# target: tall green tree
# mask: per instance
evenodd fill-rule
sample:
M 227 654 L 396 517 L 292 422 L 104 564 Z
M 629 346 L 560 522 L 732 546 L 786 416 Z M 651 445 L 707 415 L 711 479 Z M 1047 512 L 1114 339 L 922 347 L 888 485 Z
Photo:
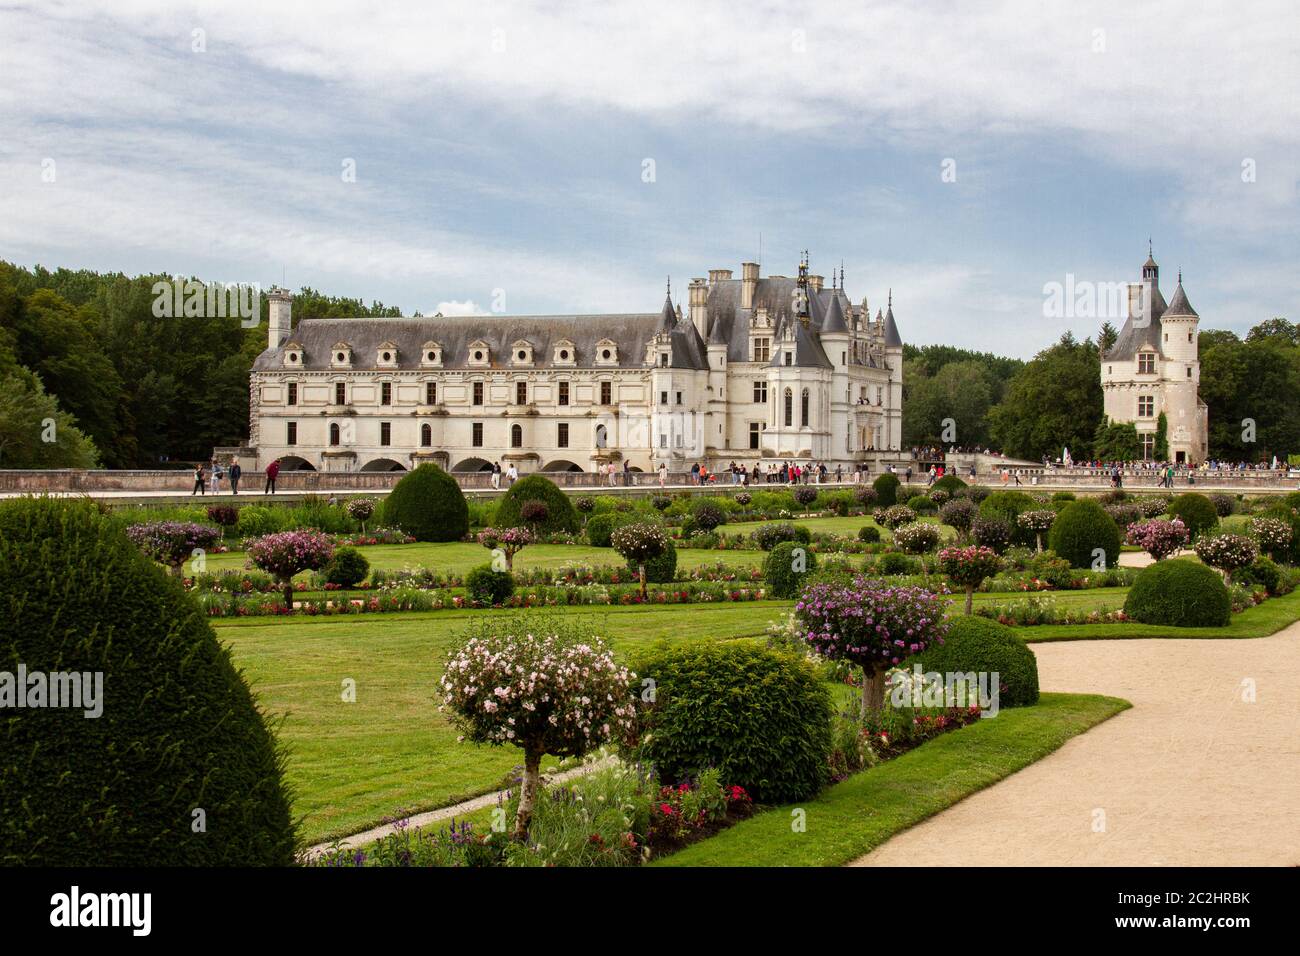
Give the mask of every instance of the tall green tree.
M 994 444 L 1008 455 L 1031 460 L 1059 456 L 1067 446 L 1076 459 L 1092 453 L 1092 440 L 1102 419 L 1103 400 L 1100 382 L 1098 349 L 1090 339 L 1079 343 L 1068 331 L 1056 344 L 1036 355 L 1009 383 L 1005 398 L 990 411 L 990 431 Z

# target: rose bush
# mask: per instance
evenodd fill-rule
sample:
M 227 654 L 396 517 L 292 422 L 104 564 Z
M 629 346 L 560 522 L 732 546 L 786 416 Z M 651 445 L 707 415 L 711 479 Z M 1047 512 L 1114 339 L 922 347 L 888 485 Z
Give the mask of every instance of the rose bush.
M 205 550 L 212 548 L 221 538 L 221 529 L 195 523 L 163 521 L 129 526 L 125 533 L 146 555 L 167 566 L 173 574 L 179 576 L 185 561 L 191 558 L 196 549 Z
M 981 546 L 944 548 L 938 554 L 938 569 L 951 579 L 953 583 L 966 590 L 965 612 L 968 616 L 972 613 L 973 593 L 983 580 L 996 574 L 1001 569 L 1002 561 L 993 549 Z
M 293 591 L 292 578 L 301 571 L 321 569 L 329 563 L 334 554 L 334 542 L 332 536 L 314 531 L 291 531 L 270 534 L 253 540 L 247 548 L 248 557 L 252 564 L 273 576 L 282 586 L 286 608 L 292 609 L 293 604 Z
M 1158 561 L 1179 551 L 1188 544 L 1190 537 L 1187 527 L 1179 518 L 1169 520 L 1151 520 L 1139 522 L 1129 525 L 1127 532 L 1127 540 L 1129 544 L 1140 547 Z

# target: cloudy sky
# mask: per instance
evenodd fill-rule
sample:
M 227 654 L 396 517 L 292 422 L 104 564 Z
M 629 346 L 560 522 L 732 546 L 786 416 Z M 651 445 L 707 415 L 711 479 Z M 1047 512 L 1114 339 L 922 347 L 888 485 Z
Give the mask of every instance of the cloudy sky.
M 982 3 L 979 12 L 953 13 L 949 3 L 521 3 L 207 2 L 0 2 L 0 257 L 26 265 L 191 274 L 214 280 L 303 285 L 423 311 L 491 309 L 495 289 L 509 313 L 658 311 L 667 274 L 682 292 L 690 278 L 762 255 L 764 273 L 791 274 L 806 247 L 816 273 L 844 264 L 850 296 L 881 306 L 890 287 L 904 338 L 1028 356 L 1067 330 L 1093 335 L 1100 318 L 1044 315 L 1044 284 L 1136 280 L 1151 236 L 1167 297 L 1179 268 L 1204 325 L 1242 330 L 1274 314 L 1300 320 L 1300 15 L 1292 3 Z

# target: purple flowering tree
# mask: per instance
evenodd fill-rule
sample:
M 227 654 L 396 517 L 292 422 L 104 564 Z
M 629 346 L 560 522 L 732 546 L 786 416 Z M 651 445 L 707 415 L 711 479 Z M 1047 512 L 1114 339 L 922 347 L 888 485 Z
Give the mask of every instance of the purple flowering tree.
M 533 541 L 532 533 L 526 528 L 518 527 L 499 529 L 488 527 L 478 534 L 477 539 L 480 544 L 491 551 L 499 549 L 503 552 L 507 570 L 513 570 L 513 559 L 515 554 Z
M 1148 553 L 1157 561 L 1177 552 L 1188 544 L 1190 536 L 1186 525 L 1179 519 L 1169 520 L 1151 520 L 1136 522 L 1128 526 L 1126 536 L 1128 543 L 1140 547 Z
M 850 584 L 818 583 L 805 588 L 795 606 L 796 616 L 804 628 L 804 638 L 814 651 L 826 658 L 847 661 L 862 667 L 865 677 L 862 693 L 864 712 L 878 712 L 884 705 L 884 671 L 937 642 L 941 644 L 948 627 L 944 612 L 944 601 L 937 595 L 921 587 L 892 587 L 880 582 L 857 575 Z
M 966 589 L 965 613 L 970 616 L 973 606 L 973 593 L 983 580 L 996 574 L 1001 566 L 1001 560 L 991 548 L 978 546 L 944 548 L 938 554 L 938 568 L 956 584 Z
M 149 557 L 166 565 L 172 574 L 180 576 L 185 561 L 191 558 L 195 549 L 208 550 L 220 540 L 221 530 L 215 527 L 194 523 L 163 521 L 128 526 L 126 535 Z
M 570 634 L 536 635 L 506 624 L 466 637 L 451 653 L 440 683 L 443 705 L 468 740 L 495 745 L 515 744 L 524 750 L 524 770 L 513 836 L 518 840 L 526 839 L 540 783 L 540 764 L 543 756 L 581 757 L 610 740 L 630 736 L 635 725 L 634 673 L 616 663 L 612 653 L 599 638 Z
M 247 550 L 248 556 L 254 565 L 273 576 L 282 587 L 286 608 L 293 609 L 293 589 L 292 578 L 301 571 L 318 570 L 328 564 L 333 556 L 334 544 L 331 536 L 316 531 L 302 530 L 269 534 L 251 541 Z

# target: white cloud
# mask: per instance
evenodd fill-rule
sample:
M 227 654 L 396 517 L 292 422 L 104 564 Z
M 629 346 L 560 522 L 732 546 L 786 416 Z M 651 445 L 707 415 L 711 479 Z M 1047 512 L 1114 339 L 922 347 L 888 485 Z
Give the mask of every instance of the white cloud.
M 471 300 L 457 301 L 441 301 L 426 315 L 460 316 L 489 315 L 488 311 Z

